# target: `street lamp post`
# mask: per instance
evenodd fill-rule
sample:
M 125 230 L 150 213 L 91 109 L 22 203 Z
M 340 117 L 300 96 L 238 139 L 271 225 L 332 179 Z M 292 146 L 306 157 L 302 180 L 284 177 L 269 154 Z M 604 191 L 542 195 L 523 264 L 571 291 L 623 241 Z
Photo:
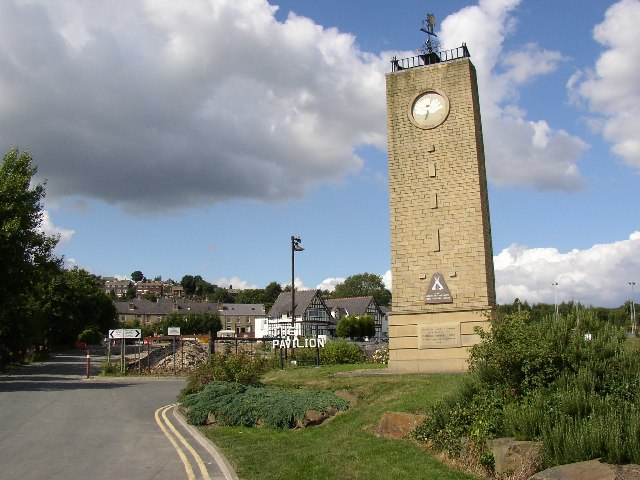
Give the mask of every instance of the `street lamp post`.
M 557 290 L 558 282 L 554 282 L 550 284 L 554 287 L 554 305 L 555 317 L 556 321 L 558 320 L 558 316 L 559 312 L 558 311 L 557 294 Z
M 295 236 L 291 236 L 291 273 L 292 277 L 291 288 L 291 319 L 292 327 L 295 327 L 295 269 L 294 265 L 295 253 L 296 251 L 300 252 L 304 250 L 304 248 L 300 246 L 301 238 Z
M 635 313 L 634 290 L 635 282 L 628 282 L 628 283 L 631 287 L 631 306 L 630 304 L 631 309 L 630 313 L 631 319 L 631 334 L 635 337 L 637 333 L 637 325 Z

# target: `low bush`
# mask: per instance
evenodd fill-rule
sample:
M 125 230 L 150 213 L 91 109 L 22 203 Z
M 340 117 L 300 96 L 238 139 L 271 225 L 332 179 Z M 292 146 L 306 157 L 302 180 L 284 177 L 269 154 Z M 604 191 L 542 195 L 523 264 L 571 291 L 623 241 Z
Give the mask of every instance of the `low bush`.
M 101 343 L 103 337 L 101 332 L 97 328 L 88 328 L 82 331 L 78 336 L 78 341 L 86 343 L 88 345 L 97 345 Z
M 305 417 L 305 412 L 312 410 L 331 413 L 349 408 L 348 402 L 329 391 L 294 390 L 258 385 L 245 385 L 230 382 L 212 381 L 198 393 L 185 396 L 181 404 L 186 408 L 188 422 L 194 425 L 204 425 L 211 414 L 215 416 L 215 420 L 218 425 L 250 427 L 262 426 L 277 429 L 285 429 L 294 428 Z
M 251 384 L 257 382 L 260 378 L 268 369 L 269 360 L 265 357 L 261 355 L 250 355 L 244 352 L 236 353 L 224 352 L 211 355 L 209 362 L 205 363 L 190 374 L 187 380 L 187 384 L 181 392 L 181 396 L 192 394 L 200 391 L 210 382 L 215 381 L 232 382 L 242 384 Z
M 121 375 L 121 362 L 114 363 L 109 361 L 103 361 L 100 365 L 100 374 L 106 376 L 117 376 Z
M 364 353 L 361 348 L 357 345 L 344 340 L 337 339 L 327 342 L 324 348 L 321 349 L 321 362 L 323 365 L 330 364 L 353 364 L 365 362 L 366 358 Z

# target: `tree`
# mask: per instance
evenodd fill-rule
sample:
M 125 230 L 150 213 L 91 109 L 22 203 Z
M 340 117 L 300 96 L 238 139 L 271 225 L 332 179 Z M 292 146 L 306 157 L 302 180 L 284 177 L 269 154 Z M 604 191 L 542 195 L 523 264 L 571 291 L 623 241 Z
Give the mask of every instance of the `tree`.
M 373 296 L 379 306 L 388 306 L 391 302 L 391 292 L 385 287 L 380 275 L 368 273 L 363 273 L 347 277 L 343 283 L 336 285 L 333 293 L 332 298 L 343 298 L 365 296 Z
M 366 337 L 373 337 L 375 334 L 375 323 L 371 316 L 367 315 L 359 316 L 351 315 L 342 317 L 339 322 L 337 327 L 336 334 L 339 337 L 355 339 L 363 339 Z
M 28 151 L 19 154 L 18 149 L 13 149 L 6 154 L 0 167 L 0 355 L 6 350 L 27 345 L 37 337 L 40 333 L 36 324 L 38 316 L 33 298 L 34 288 L 47 273 L 60 268 L 61 260 L 55 256 L 53 251 L 58 241 L 58 237 L 48 237 L 41 229 L 43 214 L 44 183 L 32 184 L 32 180 L 37 170 Z
M 165 320 L 154 326 L 156 331 L 166 335 L 168 327 L 180 327 L 181 335 L 218 333 L 222 328 L 220 317 L 218 313 L 191 313 L 187 314 L 177 313 L 172 313 L 167 316 Z
M 143 280 L 144 279 L 144 275 L 143 274 L 140 270 L 137 270 L 131 273 L 131 278 L 134 282 L 138 282 Z
M 267 285 L 264 290 L 264 295 L 263 302 L 265 309 L 265 311 L 269 311 L 282 291 L 282 286 L 278 283 L 273 281 Z
M 61 270 L 50 276 L 47 282 L 42 287 L 39 293 L 42 315 L 47 331 L 47 336 L 53 345 L 65 346 L 72 345 L 82 331 L 88 328 L 97 330 L 105 334 L 111 328 L 115 327 L 116 311 L 115 306 L 107 294 L 103 292 L 96 277 L 86 271 L 76 268 L 69 270 Z

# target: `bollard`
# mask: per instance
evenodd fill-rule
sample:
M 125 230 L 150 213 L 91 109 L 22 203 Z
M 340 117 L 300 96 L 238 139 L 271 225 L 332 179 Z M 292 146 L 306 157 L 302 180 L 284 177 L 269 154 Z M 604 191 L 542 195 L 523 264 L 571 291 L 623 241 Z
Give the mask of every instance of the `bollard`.
M 86 378 L 89 379 L 90 377 L 90 351 L 88 348 L 86 351 Z

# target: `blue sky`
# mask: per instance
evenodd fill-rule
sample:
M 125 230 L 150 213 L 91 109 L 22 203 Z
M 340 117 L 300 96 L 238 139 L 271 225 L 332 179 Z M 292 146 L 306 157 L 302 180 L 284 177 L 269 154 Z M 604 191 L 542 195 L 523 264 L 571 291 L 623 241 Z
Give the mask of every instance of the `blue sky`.
M 290 283 L 290 235 L 301 236 L 305 251 L 296 255 L 296 283 L 303 288 L 331 288 L 349 275 L 372 271 L 391 283 L 384 78 L 391 56 L 411 56 L 426 39 L 418 27 L 428 11 L 437 15 L 437 33 L 445 50 L 466 42 L 478 72 L 489 185 L 498 302 L 574 300 L 593 305 L 618 306 L 631 297 L 630 281 L 640 282 L 640 217 L 639 213 L 640 132 L 640 0 L 603 1 L 491 0 L 474 1 L 295 0 L 267 3 L 260 0 L 212 0 L 86 3 L 79 1 L 10 0 L 0 3 L 0 150 L 29 149 L 47 186 L 45 231 L 62 235 L 58 251 L 67 261 L 99 275 L 128 277 L 132 271 L 179 280 L 186 274 L 199 275 L 213 283 L 241 288 L 264 287 L 270 282 Z

